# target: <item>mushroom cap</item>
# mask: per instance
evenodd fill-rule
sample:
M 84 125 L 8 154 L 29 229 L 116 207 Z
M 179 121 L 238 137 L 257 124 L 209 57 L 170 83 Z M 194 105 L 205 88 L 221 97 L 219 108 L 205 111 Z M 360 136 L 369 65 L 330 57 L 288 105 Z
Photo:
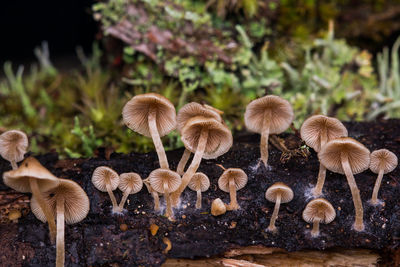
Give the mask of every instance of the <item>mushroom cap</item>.
M 264 116 L 265 111 L 269 111 L 270 117 L 268 120 L 269 122 L 269 130 L 270 134 L 278 134 L 284 131 L 289 127 L 293 120 L 294 116 L 293 109 L 288 101 L 278 96 L 272 95 L 268 95 L 254 100 L 247 105 L 244 117 L 245 119 L 245 124 L 247 129 L 257 133 L 261 133 L 263 128 Z
M 113 170 L 111 168 L 104 166 L 100 166 L 95 169 L 92 175 L 92 182 L 95 187 L 99 190 L 103 192 L 107 192 L 107 184 L 111 184 L 111 190 L 113 191 L 117 188 L 120 181 L 119 175 Z
M 29 179 L 33 178 L 37 180 L 40 191 L 45 191 L 55 187 L 60 183 L 59 179 L 55 176 L 43 166 L 41 165 L 39 161 L 32 157 L 27 157 L 21 164 L 18 169 L 12 170 L 4 173 L 3 176 L 4 183 L 11 188 L 19 192 L 25 193 L 32 192 L 30 186 Z
M 127 127 L 138 133 L 148 137 L 151 137 L 148 120 L 149 114 L 151 108 L 156 108 L 156 121 L 157 127 L 160 137 L 164 136 L 176 128 L 176 111 L 174 105 L 165 97 L 155 93 L 148 93 L 144 94 L 135 96 L 129 101 L 125 105 L 122 112 L 123 120 Z
M 148 178 L 151 186 L 156 192 L 165 194 L 166 193 L 171 193 L 177 190 L 179 187 L 181 183 L 181 176 L 177 173 L 171 170 L 167 169 L 162 169 L 160 168 L 155 170 L 150 173 Z M 164 183 L 166 183 L 168 188 L 168 192 L 164 192 Z
M 209 178 L 205 174 L 201 172 L 196 172 L 192 177 L 188 185 L 188 186 L 191 190 L 196 191 L 200 189 L 201 192 L 204 192 L 208 190 L 210 186 L 210 182 Z
M 142 189 L 143 185 L 143 181 L 140 176 L 139 174 L 132 172 L 128 173 L 124 173 L 120 175 L 120 181 L 118 187 L 122 192 L 126 192 L 127 190 L 130 194 L 134 194 L 138 192 Z
M 181 139 L 187 149 L 193 153 L 195 153 L 197 148 L 199 139 L 201 135 L 202 129 L 208 129 L 208 137 L 203 158 L 207 159 L 211 159 L 216 158 L 225 153 L 229 150 L 232 145 L 233 139 L 232 134 L 228 127 L 214 119 L 197 116 L 188 121 L 184 127 L 181 132 Z
M 334 220 L 336 216 L 336 214 L 335 210 L 331 204 L 330 202 L 325 199 L 321 198 L 317 198 L 310 201 L 306 206 L 303 212 L 302 216 L 305 221 L 309 223 L 313 223 L 316 219 L 322 223 L 328 224 Z
M 60 183 L 57 187 L 47 191 L 43 193 L 43 197 L 53 213 L 55 218 L 57 211 L 57 201 L 60 197 L 64 197 L 64 210 L 65 222 L 68 224 L 73 224 L 82 221 L 87 215 L 89 211 L 89 199 L 87 195 L 83 189 L 75 182 L 71 180 L 64 179 L 60 179 Z M 46 222 L 46 218 L 35 197 L 32 197 L 31 202 L 31 208 L 33 213 L 37 218 L 43 222 Z
M 177 128 L 179 132 L 181 132 L 183 128 L 190 119 L 197 116 L 201 116 L 207 118 L 212 118 L 222 123 L 222 119 L 220 115 L 213 107 L 206 105 L 202 105 L 198 103 L 194 102 L 192 102 L 183 106 L 179 111 L 177 117 Z
M 345 154 L 348 158 L 353 175 L 364 171 L 369 168 L 370 158 L 370 152 L 364 145 L 357 141 L 349 137 L 341 137 L 330 141 L 323 146 L 318 154 L 319 159 L 322 164 L 329 170 L 337 173 L 344 174 L 341 159 L 341 153 Z
M 12 161 L 18 162 L 24 159 L 24 155 L 27 151 L 28 145 L 28 139 L 25 133 L 21 131 L 17 130 L 11 130 L 7 131 L 0 135 L 0 155 L 5 159 L 11 162 Z
M 275 203 L 278 194 L 281 194 L 281 203 L 285 203 L 289 202 L 293 199 L 294 195 L 293 192 L 290 187 L 285 184 L 281 182 L 277 182 L 268 188 L 265 194 L 265 198 L 269 201 Z
M 370 156 L 370 168 L 372 172 L 377 173 L 382 169 L 384 170 L 384 174 L 388 173 L 392 171 L 397 167 L 398 163 L 398 159 L 396 155 L 392 152 L 386 149 L 380 149 L 372 152 Z
M 218 185 L 221 190 L 225 192 L 230 192 L 229 185 L 229 181 L 230 179 L 234 179 L 236 190 L 240 190 L 241 189 L 247 184 L 248 178 L 247 174 L 241 169 L 239 168 L 227 168 L 223 173 L 218 180 Z
M 319 152 L 321 148 L 321 135 L 325 130 L 327 138 L 326 143 L 333 139 L 341 137 L 348 137 L 348 132 L 344 125 L 338 119 L 321 115 L 315 115 L 305 120 L 301 127 L 300 131 L 301 137 L 309 147 L 313 148 L 317 152 Z
M 226 206 L 220 198 L 219 198 L 212 200 L 211 210 L 211 214 L 214 216 L 218 216 L 226 213 Z

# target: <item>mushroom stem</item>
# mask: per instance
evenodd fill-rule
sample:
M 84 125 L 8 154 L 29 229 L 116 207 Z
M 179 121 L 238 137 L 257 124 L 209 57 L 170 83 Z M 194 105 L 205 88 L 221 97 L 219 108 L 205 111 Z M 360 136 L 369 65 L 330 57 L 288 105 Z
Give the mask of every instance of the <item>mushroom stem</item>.
M 49 206 L 46 203 L 39 189 L 39 187 L 36 179 L 30 178 L 29 180 L 31 191 L 32 189 L 32 194 L 36 199 L 45 216 L 48 223 L 51 243 L 54 243 L 56 238 L 56 227 L 54 215 L 51 211 Z
M 202 198 L 201 191 L 200 189 L 196 191 L 197 193 L 196 207 L 195 205 L 196 209 L 201 209 L 202 205 Z
M 155 211 L 159 211 L 160 209 L 159 201 L 159 197 L 158 193 L 154 190 L 152 188 L 148 181 L 148 177 L 147 179 L 143 180 L 143 182 L 145 185 L 148 191 L 152 196 L 154 200 L 154 209 Z
M 173 212 L 171 202 L 168 186 L 168 183 L 164 183 L 164 197 L 166 201 L 166 211 L 165 216 L 169 218 L 172 217 L 173 217 Z
M 179 162 L 177 169 L 177 173 L 182 176 L 184 173 L 184 169 L 190 157 L 191 153 L 191 151 L 185 148 L 184 152 Z
M 272 232 L 276 231 L 276 228 L 275 223 L 278 216 L 281 200 L 281 194 L 277 194 L 277 196 L 273 213 L 271 218 L 270 223 L 268 227 L 268 230 Z
M 240 207 L 237 202 L 236 189 L 236 187 L 234 179 L 230 179 L 229 181 L 230 199 L 230 204 L 228 206 L 228 210 L 236 210 L 240 208 Z
M 378 203 L 378 194 L 381 184 L 384 173 L 384 170 L 382 169 L 380 169 L 378 175 L 376 182 L 374 187 L 372 196 L 371 201 L 372 204 L 377 205 Z
M 113 208 L 113 212 L 118 212 L 118 207 L 116 199 L 111 188 L 111 186 L 112 185 L 108 184 L 107 183 L 106 188 L 111 200 Z
M 124 207 L 124 205 L 129 195 L 129 191 L 128 190 L 124 192 L 123 195 L 123 196 L 120 203 L 118 207 L 120 212 L 122 212 L 122 211 Z
M 156 111 L 158 111 L 154 108 L 151 108 L 149 112 L 149 116 L 148 120 L 149 124 L 149 128 L 152 139 L 159 159 L 160 165 L 161 168 L 165 169 L 169 169 L 169 166 L 164 148 L 157 128 L 156 119 Z
M 317 183 L 314 189 L 313 190 L 313 195 L 316 197 L 322 195 L 322 190 L 324 185 L 326 174 L 326 168 L 321 163 L 320 165 L 318 177 Z
M 178 205 L 180 196 L 189 183 L 199 166 L 204 153 L 207 142 L 209 130 L 207 129 L 202 129 L 197 146 L 197 148 L 195 154 L 191 163 L 189 167 L 183 176 L 181 184 L 177 190 L 171 194 L 172 200 L 173 205 L 176 206 Z
M 350 188 L 355 209 L 355 218 L 354 229 L 357 231 L 363 231 L 364 229 L 363 216 L 363 211 L 362 202 L 360 197 L 360 193 L 354 178 L 348 159 L 347 155 L 343 153 L 341 153 L 341 157 L 342 167 L 344 171 Z
M 316 219 L 313 222 L 313 227 L 311 233 L 312 237 L 316 237 L 319 236 L 319 229 L 320 221 Z
M 268 167 L 268 158 L 269 156 L 268 151 L 268 147 L 269 129 L 268 118 L 267 114 L 264 114 L 263 126 L 261 136 L 260 145 L 260 149 L 261 159 L 266 167 L 267 165 Z M 267 112 L 269 111 L 265 111 L 265 113 Z
M 18 165 L 17 165 L 16 161 L 12 160 L 13 161 L 10 161 L 13 171 L 14 170 L 18 169 Z
M 65 262 L 65 248 L 64 233 L 65 229 L 64 220 L 65 222 L 64 213 L 65 204 L 64 201 L 64 197 L 60 196 L 57 200 L 56 204 L 57 216 L 57 231 L 56 252 L 56 267 L 63 267 Z

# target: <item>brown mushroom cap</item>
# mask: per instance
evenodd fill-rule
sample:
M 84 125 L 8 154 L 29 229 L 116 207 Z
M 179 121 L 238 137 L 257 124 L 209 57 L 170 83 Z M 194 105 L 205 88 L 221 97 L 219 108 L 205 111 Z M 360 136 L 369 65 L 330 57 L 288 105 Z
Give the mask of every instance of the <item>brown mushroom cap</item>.
M 23 161 L 18 169 L 12 170 L 4 173 L 3 176 L 4 183 L 8 186 L 19 192 L 25 193 L 32 192 L 30 186 L 29 178 L 35 178 L 41 191 L 45 191 L 55 187 L 60 183 L 59 179 L 42 166 L 39 161 L 32 157 L 29 157 Z
M 277 198 L 277 194 L 281 194 L 281 203 L 285 203 L 289 202 L 293 199 L 294 195 L 293 192 L 290 187 L 289 187 L 285 184 L 281 182 L 277 182 L 268 188 L 265 194 L 265 198 L 269 201 L 275 203 Z
M 196 191 L 200 189 L 201 192 L 204 192 L 208 190 L 210 186 L 210 182 L 208 177 L 204 173 L 198 172 L 194 174 L 188 186 L 191 190 Z
M 119 176 L 115 171 L 108 167 L 104 166 L 100 166 L 95 169 L 92 175 L 92 182 L 97 189 L 103 192 L 107 192 L 107 184 L 111 184 L 111 190 L 113 191 L 117 188 L 120 181 Z
M 317 198 L 309 202 L 303 212 L 302 216 L 305 221 L 309 223 L 313 223 L 316 219 L 317 220 L 322 223 L 328 224 L 334 220 L 336 216 L 336 214 L 335 210 L 331 204 L 330 202 L 325 199 L 321 198 Z
M 129 194 L 134 194 L 138 192 L 142 189 L 143 185 L 143 182 L 139 174 L 131 172 L 132 173 L 124 173 L 120 175 L 120 181 L 118 187 L 122 192 L 124 192 L 128 191 Z
M 154 107 L 157 111 L 156 118 L 157 127 L 160 137 L 164 136 L 176 128 L 176 113 L 174 105 L 166 98 L 158 94 L 152 93 L 148 93 L 146 94 L 138 95 L 134 97 L 124 106 L 122 114 L 124 123 L 131 129 L 136 132 L 145 136 L 151 137 L 148 120 L 149 116 L 150 109 Z
M 325 133 L 326 135 L 326 142 L 341 137 L 345 137 L 349 134 L 345 127 L 338 119 L 321 115 L 314 115 L 307 119 L 302 125 L 300 131 L 301 137 L 309 147 L 313 148 L 317 152 L 319 152 L 321 148 L 321 142 L 322 134 Z
M 21 131 L 17 130 L 11 130 L 7 131 L 0 135 L 0 155 L 5 159 L 11 162 L 11 161 L 18 162 L 24 159 L 24 155 L 27 151 L 28 145 L 28 139 L 25 133 Z
M 384 171 L 384 174 L 388 173 L 392 171 L 397 167 L 398 163 L 398 159 L 396 155 L 392 152 L 386 149 L 380 149 L 372 152 L 370 156 L 370 167 L 371 171 L 375 173 L 379 173 L 380 169 Z
M 57 210 L 56 211 L 57 198 L 62 197 L 64 198 L 65 214 L 65 222 L 68 224 L 73 224 L 82 221 L 87 215 L 89 211 L 89 200 L 85 192 L 78 184 L 71 180 L 64 179 L 60 179 L 60 183 L 57 187 L 47 191 L 43 193 L 43 197 L 53 213 L 55 217 Z M 31 208 L 33 213 L 36 217 L 43 222 L 46 222 L 46 218 L 35 197 L 32 197 L 31 202 Z
M 332 171 L 337 173 L 344 174 L 344 171 L 342 167 L 341 154 L 347 156 L 353 175 L 364 171 L 369 168 L 370 158 L 370 152 L 364 145 L 357 141 L 349 137 L 343 137 L 341 138 L 333 139 L 323 146 L 318 154 L 319 159 L 322 164 L 328 169 Z
M 226 206 L 220 198 L 219 198 L 212 200 L 211 210 L 211 214 L 214 216 L 218 216 L 226 213 L 227 209 Z
M 179 111 L 177 117 L 177 128 L 179 132 L 181 132 L 183 128 L 190 119 L 197 116 L 201 116 L 207 118 L 212 118 L 220 122 L 222 121 L 222 119 L 219 113 L 212 109 L 207 105 L 207 106 L 194 102 L 192 102 L 183 106 Z
M 264 115 L 265 111 L 270 111 L 269 126 L 269 134 L 278 134 L 284 131 L 289 127 L 293 120 L 294 116 L 292 107 L 288 101 L 278 96 L 272 95 L 268 95 L 261 98 L 254 100 L 247 105 L 244 117 L 245 121 L 246 128 L 251 131 L 258 133 L 262 133 L 264 120 Z
M 166 169 L 161 169 L 161 168 L 155 170 L 151 172 L 148 178 L 151 186 L 156 192 L 165 194 L 166 193 L 171 193 L 177 190 L 181 183 L 181 176 L 177 173 L 173 171 Z M 165 182 L 166 183 L 168 188 L 168 192 L 165 192 L 164 187 Z
M 227 127 L 221 123 L 214 119 L 197 116 L 189 120 L 181 132 L 181 139 L 184 143 L 185 147 L 193 153 L 197 152 L 196 151 L 201 133 L 204 128 L 208 129 L 208 137 L 203 158 L 207 159 L 211 159 L 216 158 L 225 153 L 229 150 L 232 145 L 233 140 L 231 131 Z
M 240 190 L 241 189 L 247 184 L 248 178 L 247 174 L 241 169 L 239 168 L 228 168 L 230 169 L 226 169 L 220 177 L 218 181 L 218 185 L 221 190 L 230 193 L 229 182 L 230 179 L 234 179 L 235 187 L 236 185 L 236 190 Z

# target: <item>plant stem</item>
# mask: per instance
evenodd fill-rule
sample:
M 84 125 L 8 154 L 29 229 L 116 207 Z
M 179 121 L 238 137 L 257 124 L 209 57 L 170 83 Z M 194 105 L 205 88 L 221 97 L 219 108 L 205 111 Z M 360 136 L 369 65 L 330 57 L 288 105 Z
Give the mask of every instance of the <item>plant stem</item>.
M 269 128 L 269 123 L 268 125 L 269 119 L 269 114 L 270 112 L 266 110 L 264 113 L 263 126 L 261 136 L 260 145 L 260 149 L 261 159 L 266 167 L 268 166 L 268 158 L 269 156 L 268 152 L 268 148 Z
M 128 190 L 124 192 L 123 195 L 122 199 L 118 207 L 119 207 L 119 210 L 121 213 L 124 207 L 124 205 L 129 195 L 129 190 Z
M 380 169 L 378 175 L 376 182 L 374 187 L 372 196 L 371 201 L 372 204 L 377 205 L 378 203 L 378 195 L 382 180 L 384 174 L 384 170 L 382 169 Z
M 57 200 L 56 204 L 57 214 L 57 232 L 56 253 L 56 267 L 64 267 L 65 259 L 65 241 L 64 239 L 65 227 L 64 220 L 65 222 L 64 213 L 65 204 L 64 201 L 64 197 L 60 196 Z
M 277 194 L 277 196 L 274 209 L 270 222 L 268 229 L 268 230 L 272 232 L 276 231 L 276 228 L 275 223 L 278 216 L 281 200 L 281 194 Z
M 190 157 L 191 153 L 191 151 L 185 148 L 184 152 L 179 162 L 177 169 L 177 173 L 182 176 L 184 173 L 184 169 Z
M 201 190 L 199 189 L 195 192 L 197 192 L 197 197 L 196 204 L 195 208 L 196 206 L 196 209 L 201 209 L 202 205 L 202 199 Z
M 165 151 L 157 128 L 156 119 L 157 111 L 156 109 L 152 107 L 149 112 L 149 116 L 148 120 L 150 132 L 156 151 L 159 159 L 160 167 L 164 169 L 169 169 L 169 166 Z
M 316 197 L 320 196 L 322 194 L 322 190 L 324 185 L 326 174 L 326 170 L 325 166 L 324 166 L 320 163 L 318 178 L 317 183 L 314 189 L 313 190 L 313 195 Z
M 236 189 L 236 187 L 235 182 L 233 178 L 230 178 L 229 181 L 230 199 L 230 204 L 228 205 L 228 209 L 231 210 L 236 210 L 240 208 L 237 202 Z
M 118 212 L 118 207 L 116 199 L 111 188 L 111 186 L 112 185 L 108 184 L 107 183 L 106 188 L 111 200 L 113 208 L 112 209 L 113 212 Z
M 313 222 L 313 227 L 311 233 L 312 237 L 316 237 L 319 236 L 319 229 L 320 221 L 316 219 Z
M 166 202 L 166 211 L 165 216 L 169 218 L 173 217 L 173 212 L 171 202 L 168 186 L 168 185 L 165 181 L 164 183 L 164 195 Z

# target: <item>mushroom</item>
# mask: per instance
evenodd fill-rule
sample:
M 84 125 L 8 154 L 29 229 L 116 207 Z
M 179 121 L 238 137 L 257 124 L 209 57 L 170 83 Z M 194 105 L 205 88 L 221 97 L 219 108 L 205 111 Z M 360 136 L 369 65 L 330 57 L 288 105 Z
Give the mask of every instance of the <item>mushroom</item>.
M 219 198 L 212 200 L 211 210 L 211 214 L 214 216 L 218 216 L 226 213 L 227 210 L 226 207 L 225 203 Z
M 240 207 L 237 202 L 236 190 L 237 191 L 241 189 L 247 184 L 248 178 L 246 174 L 242 169 L 236 168 L 232 168 L 226 169 L 222 167 L 224 170 L 223 174 L 220 177 L 218 181 L 218 185 L 221 190 L 225 192 L 229 192 L 230 194 L 230 203 L 227 207 L 228 210 L 235 210 L 240 209 Z
M 202 199 L 201 192 L 204 192 L 208 190 L 210 186 L 210 182 L 208 177 L 204 173 L 198 172 L 194 174 L 188 186 L 190 189 L 197 192 L 196 209 L 201 209 L 202 205 Z
M 115 197 L 113 191 L 118 187 L 120 180 L 119 176 L 115 171 L 108 167 L 104 166 L 100 166 L 95 169 L 92 175 L 92 182 L 95 187 L 100 191 L 104 192 L 108 192 L 109 195 L 112 203 L 113 209 L 112 207 L 112 212 L 119 212 L 119 208 Z
M 149 178 L 147 178 L 143 180 L 143 182 L 146 187 L 148 191 L 152 196 L 154 200 L 154 209 L 155 211 L 159 211 L 160 210 L 159 197 L 159 193 L 154 190 L 151 186 L 149 180 Z
M 330 141 L 322 147 L 318 155 L 320 161 L 328 170 L 345 175 L 351 191 L 355 209 L 355 220 L 354 229 L 357 231 L 364 231 L 363 214 L 363 209 L 359 191 L 353 175 L 364 171 L 369 168 L 370 158 L 370 152 L 364 145 L 353 139 L 348 137 L 344 137 L 336 139 Z
M 270 134 L 279 134 L 286 130 L 292 122 L 294 117 L 293 110 L 289 102 L 281 97 L 273 95 L 268 95 L 261 98 L 254 100 L 247 105 L 244 117 L 246 128 L 251 131 L 261 134 L 260 148 L 261 158 L 262 161 L 267 168 L 268 165 L 268 139 Z
M 189 167 L 182 178 L 182 182 L 177 191 L 172 194 L 173 205 L 176 206 L 179 202 L 179 197 L 189 183 L 192 177 L 198 168 L 202 158 L 211 159 L 216 158 L 228 151 L 232 145 L 232 135 L 228 127 L 216 120 L 211 118 L 207 118 L 200 116 L 196 116 L 188 121 L 181 132 L 181 138 L 186 148 L 195 154 Z
M 321 223 L 328 224 L 334 220 L 336 216 L 335 210 L 329 201 L 320 197 L 309 202 L 303 212 L 302 216 L 305 221 L 309 223 L 313 223 L 313 227 L 311 233 L 312 237 L 319 237 L 319 224 Z
M 278 216 L 280 205 L 281 203 L 285 203 L 290 202 L 293 198 L 294 194 L 290 187 L 289 187 L 285 184 L 281 182 L 277 182 L 268 188 L 265 194 L 265 198 L 269 201 L 275 203 L 275 205 L 273 213 L 271 218 L 270 223 L 267 229 L 268 231 L 275 232 L 277 229 L 275 225 L 276 220 Z
M 57 217 L 57 231 L 56 254 L 56 266 L 60 267 L 64 266 L 65 256 L 65 246 L 64 237 L 65 227 L 64 223 L 73 224 L 80 222 L 86 217 L 89 211 L 89 200 L 85 192 L 78 184 L 71 180 L 64 179 L 60 179 L 60 184 L 56 187 L 43 193 L 44 198 L 47 206 L 51 207 L 52 214 Z M 37 198 L 34 195 L 31 200 L 31 209 L 34 215 L 41 221 L 45 222 L 46 218 L 41 208 L 38 204 Z
M 176 128 L 176 113 L 175 108 L 171 102 L 166 98 L 158 94 L 152 93 L 148 93 L 146 94 L 138 95 L 134 97 L 124 106 L 122 114 L 124 123 L 132 130 L 147 137 L 151 137 L 153 141 L 159 160 L 161 168 L 168 169 L 169 167 L 168 162 L 161 138 Z
M 321 115 L 314 115 L 307 119 L 302 125 L 300 130 L 301 138 L 305 141 L 306 145 L 314 149 L 314 151 L 318 153 L 320 151 L 321 147 L 331 140 L 341 137 L 346 137 L 348 134 L 347 130 L 345 127 L 338 119 Z M 321 195 L 326 175 L 326 168 L 320 163 L 318 178 L 317 183 L 313 191 L 313 195 L 316 197 Z
M 181 178 L 179 174 L 171 170 L 159 168 L 151 172 L 149 176 L 149 182 L 151 186 L 156 192 L 164 194 L 164 197 L 166 201 L 166 211 L 165 216 L 169 218 L 174 216 L 173 215 L 172 207 L 171 203 L 170 194 L 171 193 L 178 189 L 181 183 Z
M 119 211 L 122 212 L 125 203 L 127 199 L 130 194 L 134 194 L 138 192 L 142 189 L 143 185 L 143 182 L 139 174 L 131 172 L 132 173 L 124 173 L 120 175 L 120 181 L 118 187 L 123 193 L 123 196 L 121 201 L 119 205 Z
M 379 174 L 378 175 L 373 191 L 372 197 L 370 201 L 373 205 L 377 205 L 379 203 L 378 198 L 378 194 L 383 176 L 385 174 L 393 171 L 397 167 L 398 163 L 398 159 L 396 155 L 392 152 L 386 149 L 381 149 L 372 152 L 370 156 L 370 165 L 369 167 L 373 173 Z
M 44 167 L 33 157 L 29 157 L 23 161 L 19 168 L 4 173 L 3 176 L 4 183 L 11 188 L 19 192 L 26 193 L 31 193 L 37 199 L 38 203 L 44 212 L 47 221 L 49 226 L 50 240 L 54 243 L 56 236 L 56 228 L 55 221 L 54 217 L 42 196 L 41 192 L 49 190 L 56 187 L 60 183 L 59 179 L 52 174 Z
M 12 169 L 17 169 L 18 167 L 17 162 L 24 160 L 24 155 L 27 151 L 28 145 L 28 139 L 25 133 L 21 131 L 17 130 L 11 130 L 7 131 L 0 135 L 0 155 L 5 159 L 11 163 Z

